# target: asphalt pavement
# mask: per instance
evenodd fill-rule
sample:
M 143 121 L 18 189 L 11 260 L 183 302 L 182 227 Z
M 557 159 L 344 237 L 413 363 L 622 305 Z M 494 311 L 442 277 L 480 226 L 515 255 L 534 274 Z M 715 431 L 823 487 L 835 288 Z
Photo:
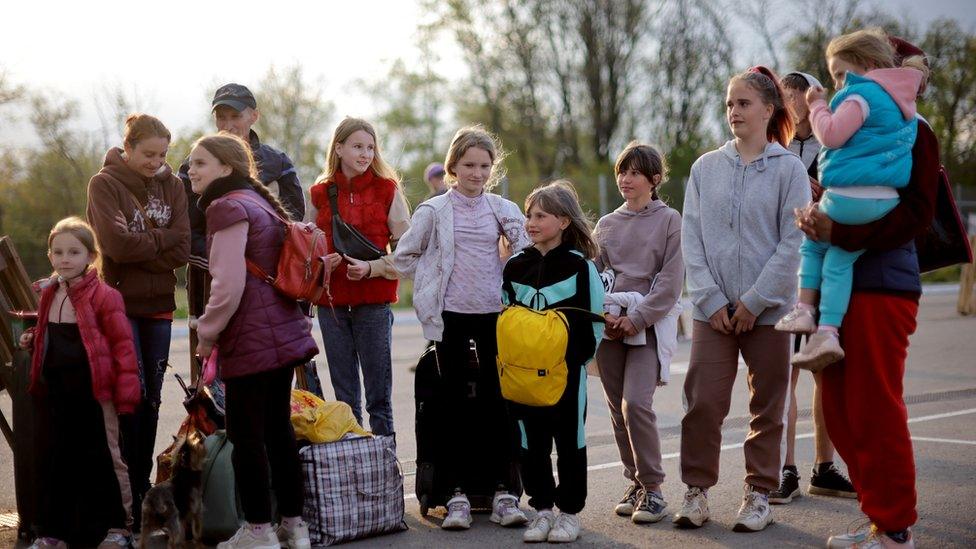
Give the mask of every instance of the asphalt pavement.
M 976 317 L 961 317 L 955 311 L 955 293 L 934 287 L 922 297 L 918 330 L 911 340 L 905 386 L 916 460 L 919 521 L 914 530 L 917 547 L 976 547 L 976 321 Z M 598 377 L 588 378 L 587 444 L 589 469 L 587 506 L 581 514 L 583 530 L 576 547 L 750 547 L 822 547 L 830 534 L 843 531 L 863 518 L 853 500 L 805 495 L 786 506 L 774 506 L 775 523 L 762 533 L 744 534 L 730 532 L 741 499 L 744 471 L 742 448 L 748 417 L 746 375 L 739 375 L 734 388 L 731 412 L 724 425 L 720 481 L 709 493 L 712 520 L 699 530 L 678 530 L 667 521 L 639 527 L 611 512 L 626 487 Z M 414 493 L 415 461 L 413 375 L 410 371 L 425 343 L 411 311 L 397 312 L 394 328 L 394 412 L 399 456 L 404 468 L 408 532 L 347 544 L 351 547 L 505 547 L 521 545 L 521 529 L 505 529 L 490 523 L 487 515 L 477 514 L 471 531 L 450 533 L 439 529 L 444 509 L 433 510 L 430 516 L 422 519 Z M 674 360 L 671 384 L 657 391 L 655 403 L 667 477 L 662 488 L 671 512 L 678 510 L 684 489 L 678 472 L 679 428 L 682 413 L 681 390 L 691 344 L 683 342 Z M 156 451 L 163 450 L 182 419 L 182 393 L 171 373 L 188 374 L 189 350 L 184 327 L 175 326 L 171 354 L 172 372 L 167 374 Z M 800 417 L 796 452 L 802 485 L 805 489 L 813 459 L 812 423 L 810 417 L 812 378 L 803 373 L 798 390 Z M 14 511 L 12 456 L 9 448 L 0 444 L 0 515 Z M 324 354 L 319 356 L 319 373 L 329 397 L 331 393 Z M 13 531 L 0 528 L 0 546 L 13 546 Z M 10 397 L 0 392 L 0 407 L 9 419 Z M 523 508 L 532 515 L 523 497 Z

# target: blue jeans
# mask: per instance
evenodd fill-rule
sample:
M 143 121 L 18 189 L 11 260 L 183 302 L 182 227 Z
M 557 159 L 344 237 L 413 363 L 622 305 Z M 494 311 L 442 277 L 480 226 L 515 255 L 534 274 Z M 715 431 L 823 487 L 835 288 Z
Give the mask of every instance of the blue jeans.
M 865 250 L 849 251 L 829 243 L 816 241 L 805 238 L 800 248 L 801 260 L 799 274 L 800 288 L 820 290 L 820 325 L 840 327 L 847 310 L 852 288 L 854 262 L 863 254 Z M 835 222 L 850 225 L 859 225 L 868 223 L 881 218 L 893 209 L 899 202 L 898 198 L 884 199 L 864 199 L 841 196 L 827 190 L 822 197 L 819 208 Z
M 348 404 L 352 409 L 358 422 L 363 425 L 360 375 L 361 369 L 371 432 L 377 435 L 390 435 L 394 433 L 392 405 L 392 334 L 393 314 L 388 304 L 368 304 L 355 306 L 337 306 L 333 309 L 319 306 L 317 314 L 323 338 L 332 385 L 337 399 Z
M 139 372 L 143 393 L 143 398 L 134 414 L 121 416 L 120 422 L 123 456 L 127 464 L 131 487 L 133 494 L 133 512 L 136 528 L 138 528 L 141 511 L 141 500 L 150 487 L 149 477 L 154 463 L 154 450 L 161 399 L 161 391 L 165 373 L 168 363 L 172 324 L 172 320 L 135 317 L 129 317 L 133 333 L 135 348 L 139 366 Z

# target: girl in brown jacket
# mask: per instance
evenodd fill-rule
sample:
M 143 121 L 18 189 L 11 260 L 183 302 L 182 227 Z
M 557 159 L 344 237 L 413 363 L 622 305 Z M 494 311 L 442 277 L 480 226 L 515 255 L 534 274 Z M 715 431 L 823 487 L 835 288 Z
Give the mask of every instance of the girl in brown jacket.
M 103 167 L 89 182 L 87 215 L 103 251 L 103 279 L 122 294 L 135 341 L 144 398 L 135 414 L 123 420 L 122 435 L 134 502 L 140 502 L 149 487 L 163 378 L 168 360 L 176 279 L 174 270 L 186 264 L 189 251 L 189 226 L 186 197 L 181 182 L 164 161 L 172 135 L 158 119 L 144 114 L 132 114 L 126 121 L 123 148 L 113 147 L 106 154 Z M 134 523 L 138 528 L 140 505 L 134 506 Z

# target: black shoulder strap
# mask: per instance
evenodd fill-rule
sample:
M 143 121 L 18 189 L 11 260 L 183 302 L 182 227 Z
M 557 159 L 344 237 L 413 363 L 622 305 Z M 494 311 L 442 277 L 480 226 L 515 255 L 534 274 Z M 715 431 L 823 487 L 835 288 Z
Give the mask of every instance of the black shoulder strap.
M 338 187 L 336 183 L 332 182 L 333 183 L 327 183 L 327 191 L 329 199 L 331 211 L 331 215 L 340 219 L 342 219 L 339 213 L 337 197 L 338 195 Z

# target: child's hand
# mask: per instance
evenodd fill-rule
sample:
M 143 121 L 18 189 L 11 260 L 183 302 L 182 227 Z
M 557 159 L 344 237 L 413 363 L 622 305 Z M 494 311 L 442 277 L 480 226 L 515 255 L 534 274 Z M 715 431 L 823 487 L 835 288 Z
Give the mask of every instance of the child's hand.
M 26 351 L 31 349 L 34 336 L 34 332 L 33 329 L 29 329 L 21 334 L 19 341 L 19 345 L 21 349 Z
M 757 317 L 750 312 L 741 301 L 738 301 L 731 323 L 734 328 L 734 334 L 739 335 L 752 330 L 756 321 Z
M 346 255 L 342 256 L 348 264 L 347 269 L 347 278 L 350 280 L 360 280 L 368 277 L 371 271 L 371 267 L 368 262 L 356 259 Z
M 209 357 L 213 349 L 214 343 L 210 342 L 200 339 L 196 350 L 196 354 L 200 359 L 202 361 Z
M 116 227 L 122 232 L 128 232 L 128 224 L 124 216 L 120 213 L 115 216 L 114 221 Z
M 632 336 L 637 335 L 638 331 L 628 317 L 624 316 L 618 319 L 616 325 L 619 330 L 623 332 L 624 335 L 628 336 Z
M 342 261 L 343 257 L 337 253 L 331 253 L 324 257 L 326 269 L 327 269 L 326 275 L 330 274 L 331 272 L 335 270 Z
M 805 97 L 808 107 L 816 101 L 825 99 L 825 92 L 824 88 L 817 86 L 819 87 L 812 87 L 808 88 L 806 92 Z
M 622 331 L 617 327 L 618 317 L 611 314 L 606 314 L 605 317 L 606 324 L 604 333 L 607 339 L 614 340 L 619 339 L 622 335 Z
M 713 330 L 726 335 L 731 334 L 733 327 L 727 313 L 727 309 L 723 306 L 715 313 L 711 316 L 709 321 Z

